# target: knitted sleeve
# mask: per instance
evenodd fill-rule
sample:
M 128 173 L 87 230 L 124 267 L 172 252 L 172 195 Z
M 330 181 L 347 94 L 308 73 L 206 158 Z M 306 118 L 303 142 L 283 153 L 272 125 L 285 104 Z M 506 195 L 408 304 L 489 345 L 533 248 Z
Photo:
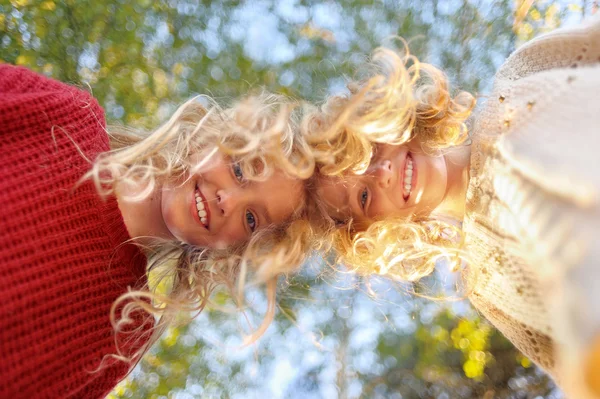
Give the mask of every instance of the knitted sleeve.
M 475 149 L 475 176 L 470 183 L 465 231 L 476 261 L 471 266 L 474 284 L 469 298 L 479 310 L 522 351 L 556 377 L 562 388 L 576 398 L 589 398 L 590 393 L 585 391 L 585 353 L 600 331 L 600 313 L 595 304 L 600 303 L 600 271 L 597 260 L 600 256 L 600 242 L 595 238 L 600 227 L 597 198 L 600 191 L 600 176 L 595 165 L 597 161 L 596 149 L 600 146 L 598 124 L 600 81 L 600 18 L 596 17 L 578 27 L 558 30 L 529 42 L 515 52 L 500 69 L 495 78 L 493 91 L 475 123 L 475 136 L 484 137 Z
M 496 80 L 506 79 L 511 80 L 517 80 L 538 72 L 563 68 L 575 69 L 579 67 L 596 63 L 600 61 L 597 55 L 600 51 L 600 42 L 597 38 L 600 34 L 600 14 L 593 16 L 579 26 L 559 29 L 538 37 L 526 43 L 515 51 L 500 68 L 496 75 Z
M 8 64 L 0 64 L 0 95 L 22 95 L 30 93 L 51 92 L 62 91 L 66 90 L 73 91 L 76 89 L 58 81 L 33 73 L 25 67 L 18 67 Z
M 23 134 L 31 130 L 36 133 L 29 139 L 35 141 L 42 137 L 49 137 L 56 141 L 56 136 L 67 132 L 83 123 L 94 126 L 98 130 L 90 141 L 94 146 L 90 149 L 94 155 L 100 151 L 106 151 L 108 147 L 108 136 L 104 133 L 106 124 L 103 110 L 93 96 L 87 92 L 78 88 L 33 72 L 26 68 L 4 64 L 0 64 L 0 99 L 2 103 L 2 120 L 3 124 L 0 128 L 0 134 L 4 135 Z M 7 143 L 7 147 L 17 143 Z
M 127 374 L 130 364 L 118 361 L 102 362 L 107 356 L 116 353 L 115 336 L 110 320 L 110 310 L 116 299 L 128 290 L 145 287 L 145 257 L 130 240 L 115 198 L 100 198 L 92 182 L 80 180 L 98 154 L 110 150 L 102 108 L 89 93 L 18 67 L 0 64 L 0 288 L 0 398 L 102 398 Z M 131 354 L 146 342 L 147 336 L 126 335 L 125 353 Z M 151 327 L 152 320 L 148 319 L 144 332 Z

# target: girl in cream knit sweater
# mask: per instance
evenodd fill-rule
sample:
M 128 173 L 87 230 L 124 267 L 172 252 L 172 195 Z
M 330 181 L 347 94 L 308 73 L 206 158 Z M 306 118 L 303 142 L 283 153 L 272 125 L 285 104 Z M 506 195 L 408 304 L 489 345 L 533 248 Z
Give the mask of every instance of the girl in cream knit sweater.
M 575 398 L 600 397 L 600 372 L 597 367 L 600 356 L 600 279 L 599 210 L 600 174 L 597 170 L 595 153 L 600 144 L 600 18 L 595 18 L 580 27 L 558 30 L 527 43 L 511 55 L 495 76 L 493 91 L 476 117 L 469 136 L 464 123 L 474 103 L 466 92 L 452 98 L 449 94 L 446 79 L 438 69 L 387 50 L 379 50 L 373 59 L 379 68 L 368 80 L 351 87 L 351 95 L 332 98 L 305 123 L 309 132 L 329 138 L 326 144 L 315 145 L 324 154 L 331 154 L 337 162 L 322 162 L 314 193 L 337 226 L 330 237 L 342 261 L 361 274 L 380 274 L 403 280 L 415 281 L 431 272 L 440 256 L 459 262 L 468 297 L 474 306 L 511 340 L 519 349 L 555 377 L 568 394 Z

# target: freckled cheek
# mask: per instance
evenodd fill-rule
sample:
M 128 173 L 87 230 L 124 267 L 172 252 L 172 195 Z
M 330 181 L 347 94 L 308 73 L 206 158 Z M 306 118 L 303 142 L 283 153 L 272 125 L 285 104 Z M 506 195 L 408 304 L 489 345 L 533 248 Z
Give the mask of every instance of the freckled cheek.
M 398 216 L 402 209 L 398 205 L 386 197 L 385 199 L 381 199 L 374 202 L 371 205 L 370 213 L 372 217 L 383 217 Z
M 181 223 L 181 215 L 179 215 L 177 211 L 179 207 L 178 208 L 177 198 L 170 193 L 166 193 L 162 199 L 161 210 L 164 222 L 171 229 L 177 226 Z
M 228 246 L 247 241 L 247 236 L 246 232 L 243 227 L 238 225 L 232 221 L 228 221 L 228 223 L 224 224 L 219 230 L 217 234 L 213 237 L 213 241 L 219 243 L 219 246 Z
M 428 196 L 434 202 L 439 200 L 444 194 L 446 190 L 447 184 L 447 174 L 444 161 L 439 159 L 435 159 L 435 161 L 428 165 L 424 182 L 427 186 Z
M 414 200 L 419 196 L 418 204 L 428 201 L 428 198 L 435 196 L 436 188 L 431 179 L 433 167 L 432 162 L 436 162 L 432 158 L 425 156 L 421 156 L 418 161 L 417 166 L 417 185 L 413 189 Z

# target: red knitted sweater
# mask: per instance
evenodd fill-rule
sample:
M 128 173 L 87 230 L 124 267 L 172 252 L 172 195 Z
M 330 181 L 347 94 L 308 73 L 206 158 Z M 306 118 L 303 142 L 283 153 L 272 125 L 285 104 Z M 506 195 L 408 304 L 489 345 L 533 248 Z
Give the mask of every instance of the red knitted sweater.
M 89 167 L 91 161 L 101 152 L 109 149 L 102 109 L 88 93 L 36 74 L 23 68 L 0 64 L 0 380 L 0 398 L 56 398 L 60 397 L 103 398 L 127 372 L 129 364 L 112 361 L 108 367 L 94 373 L 104 355 L 116 353 L 113 332 L 109 317 L 110 305 L 129 287 L 139 287 L 145 283 L 145 257 L 134 245 L 122 245 L 129 237 L 115 199 L 102 200 L 89 182 L 76 188 L 76 184 Z

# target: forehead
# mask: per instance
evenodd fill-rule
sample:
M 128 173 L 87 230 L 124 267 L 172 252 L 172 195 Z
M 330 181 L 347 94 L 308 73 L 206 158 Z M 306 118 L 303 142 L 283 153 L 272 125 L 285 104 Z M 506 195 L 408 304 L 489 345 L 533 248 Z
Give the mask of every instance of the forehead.
M 323 203 L 330 217 L 343 220 L 353 216 L 352 198 L 351 197 L 353 193 L 360 189 L 361 176 L 351 175 L 341 177 L 321 176 L 317 181 L 316 186 L 317 196 Z
M 305 203 L 304 182 L 296 178 L 291 177 L 276 169 L 271 176 L 264 181 L 257 181 L 253 183 L 256 190 L 256 194 L 260 200 L 262 200 L 267 208 L 273 223 L 281 222 L 287 219 L 294 213 L 301 209 Z

